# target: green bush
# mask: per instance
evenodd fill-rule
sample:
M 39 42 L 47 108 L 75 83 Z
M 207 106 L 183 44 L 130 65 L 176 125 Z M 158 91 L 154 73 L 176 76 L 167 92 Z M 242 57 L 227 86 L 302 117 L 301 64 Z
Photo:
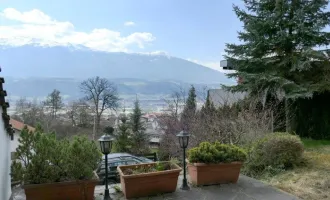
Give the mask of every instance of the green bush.
M 58 140 L 54 133 L 42 133 L 41 128 L 32 133 L 25 128 L 21 131 L 20 143 L 16 153 L 17 160 L 14 161 L 12 165 L 12 177 L 27 184 L 39 184 L 73 180 L 92 179 L 94 175 L 93 171 L 96 169 L 97 165 L 101 160 L 101 154 L 94 142 L 89 140 L 87 137 L 76 137 L 71 140 Z
M 244 170 L 245 173 L 251 176 L 258 176 L 266 172 L 273 174 L 293 167 L 297 165 L 302 161 L 304 149 L 303 143 L 299 137 L 288 133 L 272 133 L 263 138 L 259 140 L 252 146 L 248 152 L 248 159 L 245 165 Z
M 222 144 L 218 142 L 216 142 L 212 144 L 208 142 L 203 142 L 197 147 L 193 148 L 188 151 L 188 159 L 190 163 L 225 163 L 237 161 L 245 161 L 247 155 L 245 151 L 242 149 L 234 145 Z

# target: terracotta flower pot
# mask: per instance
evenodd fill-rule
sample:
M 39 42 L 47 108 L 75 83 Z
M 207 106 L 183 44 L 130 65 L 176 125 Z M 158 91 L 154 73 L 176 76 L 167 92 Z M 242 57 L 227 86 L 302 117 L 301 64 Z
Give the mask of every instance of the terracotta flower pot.
M 133 169 L 137 167 L 152 165 L 156 165 L 156 163 L 150 163 L 146 164 L 140 164 L 134 165 L 118 166 L 118 171 L 120 176 L 121 182 L 121 188 L 124 194 L 127 199 L 133 198 L 150 196 L 159 194 L 164 193 L 170 193 L 175 191 L 177 186 L 178 179 L 181 169 L 178 165 L 174 164 L 172 165 L 174 169 L 154 172 L 137 174 L 133 175 L 124 175 L 123 171 L 129 169 Z
M 188 163 L 188 171 L 190 178 L 191 183 L 198 186 L 205 185 L 210 185 L 228 183 L 237 183 L 239 177 L 240 171 L 242 164 L 242 162 L 234 162 L 230 163 L 209 164 L 201 163 Z
M 94 191 L 96 184 L 100 181 L 96 180 L 88 180 L 84 181 L 78 181 L 62 182 L 56 183 L 40 184 L 36 184 L 24 185 L 23 187 L 25 191 L 26 200 L 66 200 L 70 199 L 75 200 L 94 200 Z

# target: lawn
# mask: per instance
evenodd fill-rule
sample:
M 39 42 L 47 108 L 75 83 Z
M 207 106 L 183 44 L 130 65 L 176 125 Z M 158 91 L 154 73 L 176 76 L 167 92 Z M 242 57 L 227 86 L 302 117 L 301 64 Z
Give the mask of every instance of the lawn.
M 303 139 L 304 144 L 305 148 L 305 153 L 306 165 L 296 168 L 293 170 L 287 171 L 269 178 L 264 178 L 263 181 L 292 194 L 302 199 L 311 200 L 326 200 L 330 199 L 330 141 L 325 140 L 321 140 L 317 141 L 309 139 Z

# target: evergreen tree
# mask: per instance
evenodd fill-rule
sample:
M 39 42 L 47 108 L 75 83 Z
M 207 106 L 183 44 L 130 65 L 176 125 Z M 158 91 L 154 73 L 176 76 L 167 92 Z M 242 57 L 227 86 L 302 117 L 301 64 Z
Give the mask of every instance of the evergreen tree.
M 132 142 L 130 136 L 131 138 L 130 128 L 128 123 L 127 122 L 127 118 L 125 114 L 120 119 L 121 122 L 119 126 L 118 125 L 118 130 L 116 134 L 114 134 L 115 138 L 114 151 L 119 152 L 123 152 L 130 153 L 131 151 Z M 112 130 L 108 128 L 107 130 L 108 132 Z
M 212 135 L 216 134 L 218 132 L 218 128 L 216 125 L 217 121 L 219 120 L 217 117 L 217 110 L 214 105 L 210 98 L 210 96 L 209 92 L 208 92 L 206 100 L 200 111 L 196 113 L 196 117 L 200 118 L 197 120 L 202 123 L 199 124 L 199 128 L 200 126 L 202 130 Z
M 142 116 L 142 112 L 140 106 L 139 101 L 137 98 L 134 103 L 134 107 L 133 112 L 130 116 L 130 120 L 132 132 L 135 133 L 141 131 L 145 131 L 145 125 L 141 120 Z
M 103 131 L 105 133 L 109 135 L 113 135 L 114 133 L 114 128 L 111 126 L 106 126 Z
M 189 129 L 190 124 L 195 115 L 196 111 L 196 106 L 197 108 L 196 101 L 196 92 L 194 86 L 192 85 L 189 91 L 188 97 L 185 103 L 185 105 L 182 113 L 181 120 L 182 123 L 185 129 Z
M 202 107 L 201 112 L 206 114 L 207 113 L 213 113 L 217 110 L 216 109 L 213 102 L 210 99 L 210 97 L 209 90 L 207 96 L 205 103 Z
M 234 10 L 239 20 L 243 22 L 244 26 L 244 30 L 239 33 L 240 44 L 227 44 L 227 54 L 226 58 L 230 64 L 237 71 L 229 76 L 243 79 L 241 84 L 228 88 L 233 91 L 247 91 L 251 94 L 263 97 L 265 99 L 270 95 L 279 99 L 294 99 L 300 97 L 308 97 L 312 96 L 314 92 L 319 92 L 330 88 L 329 76 L 328 51 L 316 51 L 316 47 L 324 47 L 330 43 L 330 34 L 323 29 L 330 24 L 330 12 L 325 11 L 329 1 L 323 0 L 244 0 L 246 11 L 234 5 Z
M 150 149 L 149 148 L 149 135 L 144 131 L 146 130 L 145 125 L 142 121 L 142 112 L 139 103 L 138 98 L 134 103 L 134 108 L 133 112 L 130 117 L 130 123 L 133 134 L 132 135 L 132 152 L 136 154 L 140 154 L 149 153 Z

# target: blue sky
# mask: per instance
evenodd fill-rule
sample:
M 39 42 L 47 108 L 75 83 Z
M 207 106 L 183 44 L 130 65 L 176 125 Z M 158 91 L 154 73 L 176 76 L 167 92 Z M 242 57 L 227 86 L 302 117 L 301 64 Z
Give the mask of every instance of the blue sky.
M 97 0 L 93 1 L 87 0 L 58 0 L 54 1 L 34 0 L 0 0 L 0 34 L 0 39 L 6 39 L 19 46 L 23 42 L 16 39 L 27 35 L 30 39 L 37 37 L 40 41 L 50 40 L 58 42 L 72 41 L 76 44 L 81 44 L 97 48 L 103 48 L 109 51 L 146 52 L 156 52 L 163 51 L 173 56 L 192 60 L 216 69 L 227 42 L 237 42 L 237 31 L 241 29 L 241 24 L 232 11 L 232 4 L 242 5 L 241 0 L 189 0 Z M 54 25 L 45 24 L 47 20 L 63 23 Z M 32 21 L 40 19 L 46 16 L 50 19 L 38 22 Z M 25 11 L 32 19 L 26 20 L 28 15 L 23 15 Z M 70 31 L 71 37 L 63 36 Z M 102 41 L 94 38 L 105 37 Z M 85 37 L 78 41 L 78 36 Z M 33 31 L 41 33 L 36 36 Z M 9 35 L 4 36 L 4 31 Z M 47 29 L 41 27 L 47 25 Z M 71 34 L 74 28 L 74 36 Z M 39 36 L 42 34 L 49 34 L 44 36 Z M 31 12 L 36 9 L 38 12 Z M 33 13 L 38 17 L 33 17 Z M 53 30 L 57 32 L 50 33 Z M 109 45 L 104 47 L 105 43 Z

